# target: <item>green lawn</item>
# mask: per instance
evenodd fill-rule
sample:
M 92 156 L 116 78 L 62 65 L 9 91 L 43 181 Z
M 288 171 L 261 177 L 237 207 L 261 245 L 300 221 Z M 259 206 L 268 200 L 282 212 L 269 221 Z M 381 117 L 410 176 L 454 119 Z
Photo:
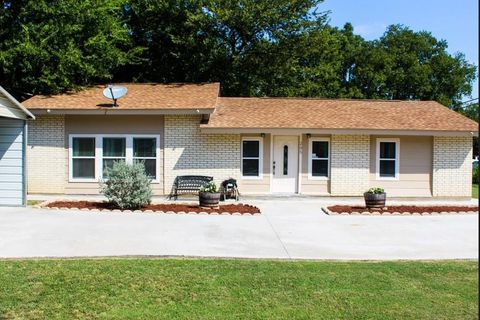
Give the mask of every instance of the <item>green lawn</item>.
M 27 200 L 27 205 L 29 206 L 33 206 L 39 204 L 43 202 L 43 200 Z
M 472 187 L 472 196 L 473 198 L 477 198 L 478 200 L 479 196 L 479 185 L 477 184 L 473 184 Z
M 20 318 L 39 319 L 71 318 L 190 319 L 430 319 L 477 319 L 477 280 L 477 261 L 423 262 L 299 262 L 240 260 L 148 259 L 100 259 L 96 260 L 0 260 L 0 319 Z

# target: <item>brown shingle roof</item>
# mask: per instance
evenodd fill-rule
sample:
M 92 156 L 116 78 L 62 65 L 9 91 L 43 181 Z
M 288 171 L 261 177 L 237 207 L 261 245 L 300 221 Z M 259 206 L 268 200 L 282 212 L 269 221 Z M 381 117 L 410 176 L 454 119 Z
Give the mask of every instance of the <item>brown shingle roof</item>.
M 280 128 L 325 129 L 354 129 L 387 130 L 468 131 L 475 132 L 479 131 L 477 123 L 453 111 L 434 101 L 399 101 L 377 100 L 341 100 L 285 98 L 223 98 L 218 98 L 216 111 L 210 116 L 208 124 L 202 125 L 202 128 L 265 128 L 276 129 Z
M 127 87 L 128 92 L 125 96 L 118 100 L 118 109 L 212 109 L 215 107 L 215 103 L 219 93 L 219 83 L 199 84 L 188 84 L 184 83 L 174 84 L 130 84 L 118 84 Z M 102 93 L 105 85 L 97 85 L 81 91 L 51 96 L 35 96 L 21 103 L 29 109 L 33 110 L 38 109 L 87 109 L 87 110 L 111 107 L 112 101 L 104 97 Z

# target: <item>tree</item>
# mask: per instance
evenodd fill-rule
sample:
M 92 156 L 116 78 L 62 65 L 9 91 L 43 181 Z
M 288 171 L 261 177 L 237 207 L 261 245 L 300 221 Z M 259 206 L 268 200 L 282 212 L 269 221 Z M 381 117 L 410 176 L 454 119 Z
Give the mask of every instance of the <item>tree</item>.
M 458 112 L 471 119 L 477 122 L 477 123 L 480 122 L 480 113 L 479 104 L 478 102 L 476 103 L 472 103 L 464 105 L 463 107 L 459 108 Z M 473 141 L 473 155 L 477 157 L 479 156 L 479 138 L 474 136 Z
M 126 11 L 134 45 L 147 48 L 144 57 L 147 62 L 135 70 L 134 78 L 149 81 L 169 82 L 174 81 L 221 81 L 223 95 L 249 96 L 262 95 L 261 87 L 266 81 L 272 65 L 282 68 L 285 62 L 285 57 L 293 51 L 281 52 L 299 35 L 314 27 L 324 18 L 324 14 L 311 10 L 322 0 L 279 0 L 273 6 L 270 0 L 244 0 L 240 1 L 216 0 L 197 1 L 193 0 L 131 0 Z
M 127 63 L 133 63 L 136 50 L 131 49 L 128 31 L 122 20 L 121 9 L 124 4 L 124 0 L 97 1 L 93 0 L 78 1 L 74 0 L 17 0 L 13 1 L 3 1 L 0 7 L 0 76 L 3 85 L 20 97 L 30 94 L 47 94 L 61 92 L 99 81 L 104 82 L 112 79 L 114 71 Z
M 452 56 L 446 51 L 447 47 L 446 41 L 437 39 L 428 32 L 415 32 L 406 27 L 399 25 L 391 25 L 379 40 L 373 41 L 371 50 L 363 63 L 366 70 L 376 66 L 382 66 L 376 69 L 374 73 L 366 76 L 360 72 L 359 77 L 365 79 L 357 85 L 366 88 L 369 81 L 373 83 L 376 90 L 366 92 L 366 96 L 370 98 L 382 97 L 387 99 L 416 100 L 435 100 L 447 106 L 457 109 L 463 96 L 471 94 L 472 85 L 476 72 L 476 67 L 466 61 L 464 55 L 459 53 Z M 378 79 L 372 79 L 376 73 Z

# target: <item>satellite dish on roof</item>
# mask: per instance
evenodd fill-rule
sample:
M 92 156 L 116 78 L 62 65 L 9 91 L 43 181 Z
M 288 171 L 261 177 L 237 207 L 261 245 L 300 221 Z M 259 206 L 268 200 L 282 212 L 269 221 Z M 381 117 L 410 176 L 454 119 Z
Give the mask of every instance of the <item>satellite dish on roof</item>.
M 103 94 L 106 98 L 114 100 L 113 101 L 113 107 L 118 106 L 117 103 L 117 99 L 118 99 L 124 96 L 127 92 L 128 91 L 126 87 L 109 85 L 103 90 Z

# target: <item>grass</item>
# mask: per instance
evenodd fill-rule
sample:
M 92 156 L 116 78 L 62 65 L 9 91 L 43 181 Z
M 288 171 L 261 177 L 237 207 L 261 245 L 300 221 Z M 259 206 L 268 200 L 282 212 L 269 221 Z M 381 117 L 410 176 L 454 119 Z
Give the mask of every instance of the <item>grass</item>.
M 174 319 L 400 319 L 477 319 L 478 293 L 477 261 L 403 262 L 303 262 L 252 260 L 138 259 L 100 259 L 92 260 L 0 260 L 0 318 L 61 319 L 87 318 Z
M 41 203 L 45 201 L 41 200 L 27 200 L 27 206 L 33 206 Z
M 472 198 L 474 198 L 478 199 L 479 197 L 479 185 L 477 184 L 473 184 L 472 187 Z

